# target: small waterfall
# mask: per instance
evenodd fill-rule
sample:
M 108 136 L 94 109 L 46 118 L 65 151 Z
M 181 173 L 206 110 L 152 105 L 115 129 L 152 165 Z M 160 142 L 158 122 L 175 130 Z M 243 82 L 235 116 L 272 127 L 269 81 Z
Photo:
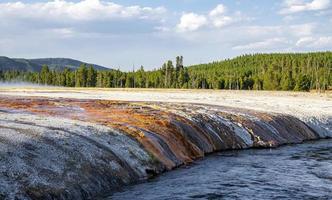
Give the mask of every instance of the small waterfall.
M 3 97 L 0 101 L 0 199 L 90 199 L 99 195 L 107 194 L 125 185 L 132 184 L 149 178 L 166 170 L 170 170 L 182 165 L 189 163 L 210 153 L 222 150 L 275 147 L 286 144 L 300 143 L 309 140 L 332 137 L 331 119 L 303 118 L 273 113 L 267 113 L 219 106 L 192 104 L 168 103 L 155 103 L 121 102 L 94 100 L 27 98 Z

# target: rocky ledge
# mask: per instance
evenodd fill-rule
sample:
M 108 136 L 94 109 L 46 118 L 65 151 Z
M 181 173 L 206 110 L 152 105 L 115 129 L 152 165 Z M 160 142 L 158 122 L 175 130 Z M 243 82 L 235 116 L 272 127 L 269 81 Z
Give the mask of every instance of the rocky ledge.
M 18 97 L 0 96 L 0 199 L 90 199 L 113 191 L 122 186 L 142 181 L 163 172 L 191 162 L 208 154 L 217 151 L 236 149 L 257 148 L 269 148 L 287 144 L 300 143 L 304 141 L 332 137 L 332 118 L 319 119 L 308 116 L 302 119 L 289 115 L 262 112 L 219 106 L 181 103 L 137 102 L 98 100 L 59 99 L 35 97 Z

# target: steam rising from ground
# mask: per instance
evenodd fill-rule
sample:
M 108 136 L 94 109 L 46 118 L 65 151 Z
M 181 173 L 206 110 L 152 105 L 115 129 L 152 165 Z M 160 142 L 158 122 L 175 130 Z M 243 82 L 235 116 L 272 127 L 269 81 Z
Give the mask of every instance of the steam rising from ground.
M 55 86 L 44 85 L 32 83 L 29 82 L 15 81 L 6 82 L 0 81 L 0 87 L 16 88 L 33 87 L 42 88 L 49 87 L 53 87 Z

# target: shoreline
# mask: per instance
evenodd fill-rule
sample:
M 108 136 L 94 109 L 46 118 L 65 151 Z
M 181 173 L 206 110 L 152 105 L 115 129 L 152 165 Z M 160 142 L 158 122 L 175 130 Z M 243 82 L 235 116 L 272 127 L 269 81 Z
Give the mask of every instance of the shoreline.
M 7 96 L 0 93 L 0 137 L 4 139 L 0 144 L 8 150 L 2 149 L 0 153 L 4 158 L 2 165 L 6 166 L 3 173 L 7 174 L 9 169 L 20 175 L 23 182 L 18 181 L 15 185 L 21 185 L 27 192 L 25 197 L 49 199 L 53 197 L 60 199 L 86 199 L 125 185 L 129 185 L 170 170 L 185 165 L 212 153 L 225 150 L 278 147 L 282 145 L 301 143 L 305 141 L 332 137 L 331 124 L 332 119 L 328 110 L 318 117 L 308 115 L 311 107 L 304 107 L 306 112 L 290 114 L 248 109 L 245 105 L 241 108 L 222 105 L 215 105 L 179 102 L 145 102 L 96 99 L 85 99 L 80 96 L 73 98 L 54 97 L 48 93 L 42 93 L 47 97 L 17 96 Z M 6 181 L 14 178 L 9 175 L 0 179 L 1 184 L 7 186 L 0 192 L 11 196 L 6 191 L 21 191 Z M 319 98 L 315 105 L 329 100 Z M 270 102 L 265 100 L 257 103 L 263 105 Z M 297 110 L 303 104 L 294 104 Z M 264 107 L 273 106 L 274 101 Z M 10 156 L 6 154 L 7 150 L 11 152 Z M 241 95 L 238 103 L 242 102 Z M 252 100 L 262 98 L 258 96 Z M 21 170 L 14 167 L 21 166 Z M 32 180 L 39 180 L 33 184 Z M 303 117 L 301 120 L 296 115 Z
M 273 147 L 254 147 L 246 149 L 231 149 L 227 150 L 217 151 L 207 154 L 203 157 L 195 160 L 191 163 L 185 164 L 187 165 L 182 165 L 169 171 L 165 171 L 160 174 L 157 174 L 145 180 L 125 186 L 122 187 L 107 194 L 99 196 L 97 199 L 109 199 L 116 193 L 120 193 L 125 192 L 131 190 L 127 190 L 136 185 L 144 184 L 149 182 L 150 181 L 154 181 L 154 179 L 172 172 L 175 170 L 182 169 L 182 168 L 187 169 L 187 167 L 191 167 L 197 164 L 195 163 L 197 162 L 201 162 L 209 158 L 217 155 L 221 153 L 238 152 L 246 151 L 265 150 L 273 150 L 283 148 L 296 146 L 301 145 L 316 143 L 317 142 L 332 141 L 332 137 L 327 137 L 329 138 L 323 138 L 308 140 L 306 140 L 300 143 L 296 143 L 284 144 L 279 146 Z

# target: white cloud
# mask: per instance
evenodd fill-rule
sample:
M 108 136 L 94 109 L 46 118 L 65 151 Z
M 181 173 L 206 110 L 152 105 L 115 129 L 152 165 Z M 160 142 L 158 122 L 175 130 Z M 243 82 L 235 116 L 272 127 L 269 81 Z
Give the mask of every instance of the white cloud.
M 227 9 L 223 4 L 219 4 L 213 9 L 205 15 L 201 15 L 194 13 L 184 13 L 181 17 L 180 22 L 177 26 L 177 30 L 181 32 L 191 31 L 195 31 L 204 26 L 212 28 L 221 28 L 228 25 L 232 24 L 236 22 L 248 20 L 249 18 L 244 17 L 241 13 L 242 12 L 236 12 L 232 14 L 228 14 Z
M 332 36 L 322 36 L 318 37 L 305 37 L 301 38 L 296 42 L 296 46 L 299 47 L 304 47 L 317 48 L 321 48 L 328 47 L 332 46 Z
M 248 35 L 253 36 L 261 37 L 264 36 L 269 36 L 273 37 L 279 36 L 298 37 L 309 36 L 313 34 L 315 29 L 317 25 L 314 23 L 306 23 L 302 24 L 285 25 L 267 26 L 246 26 L 245 31 Z
M 219 16 L 225 14 L 227 9 L 226 8 L 223 4 L 219 4 L 218 6 L 217 4 L 217 7 L 210 11 L 209 15 L 212 17 Z
M 51 19 L 57 21 L 73 20 L 78 21 L 107 20 L 119 18 L 129 18 L 154 19 L 159 17 L 165 13 L 166 9 L 162 7 L 153 8 L 149 7 L 131 6 L 124 6 L 111 2 L 107 1 L 95 0 L 85 0 L 77 2 L 72 2 L 64 0 L 54 0 L 54 1 L 31 3 L 14 2 L 12 3 L 0 3 L 0 18 L 5 19 L 37 19 L 42 20 L 46 19 L 49 20 Z
M 215 18 L 211 21 L 213 21 L 213 25 L 218 28 L 220 28 L 230 24 L 234 22 L 234 19 L 232 17 L 228 16 L 221 16 L 217 18 Z
M 269 26 L 243 26 L 238 28 L 237 32 L 240 32 L 243 38 L 235 42 L 232 49 L 237 50 L 247 51 L 254 50 L 276 50 L 281 51 L 285 49 L 290 49 L 298 47 L 296 44 L 300 38 L 307 38 L 315 36 L 318 24 L 314 23 L 306 23 L 302 24 L 283 25 Z
M 330 0 L 313 0 L 309 2 L 301 0 L 284 0 L 284 7 L 281 11 L 280 9 L 280 14 L 289 14 L 301 12 L 306 11 L 317 11 L 329 9 L 331 2 Z
M 220 28 L 230 24 L 235 20 L 231 17 L 226 15 L 227 10 L 225 6 L 221 4 L 219 4 L 218 6 L 211 11 L 210 10 L 209 16 L 213 26 Z
M 301 47 L 305 46 L 315 41 L 316 40 L 312 37 L 304 37 L 302 38 L 301 38 L 296 42 L 296 46 Z
M 255 42 L 247 44 L 234 46 L 233 49 L 236 50 L 263 50 L 275 48 L 277 46 L 288 44 L 290 42 L 285 38 L 270 38 L 272 39 L 268 39 L 261 41 Z
M 290 33 L 295 36 L 308 36 L 312 35 L 316 27 L 316 24 L 312 23 L 307 23 L 305 24 L 300 24 L 288 26 L 285 26 L 286 29 L 289 29 Z
M 150 33 L 154 31 L 158 31 L 157 27 L 162 25 L 166 15 L 167 11 L 164 7 L 146 7 L 134 5 L 126 6 L 114 3 L 110 1 L 102 0 L 83 0 L 79 1 L 65 0 L 50 0 L 45 2 L 40 0 L 37 2 L 16 2 L 0 3 L 0 37 L 9 37 L 7 38 L 24 37 L 22 31 L 26 37 L 33 34 L 43 35 L 42 34 L 48 35 L 54 39 L 74 38 L 78 37 L 99 36 L 122 35 L 126 34 L 131 35 L 145 33 Z
M 194 31 L 207 24 L 208 23 L 207 19 L 204 15 L 200 15 L 193 13 L 186 13 L 184 14 L 183 14 L 180 20 L 180 22 L 177 26 L 177 28 L 180 32 L 193 31 Z

